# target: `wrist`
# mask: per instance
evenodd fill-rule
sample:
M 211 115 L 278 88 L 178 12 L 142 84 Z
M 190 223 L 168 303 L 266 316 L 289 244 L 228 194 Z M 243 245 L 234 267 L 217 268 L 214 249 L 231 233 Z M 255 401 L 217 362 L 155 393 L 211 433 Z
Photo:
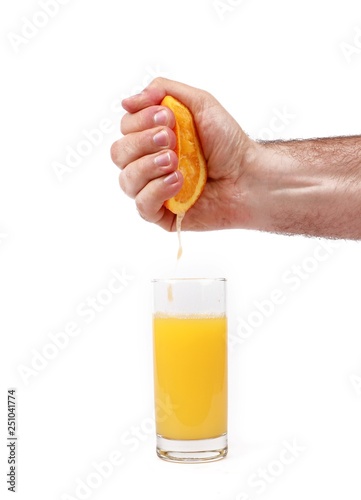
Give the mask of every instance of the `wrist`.
M 243 151 L 239 170 L 240 174 L 235 185 L 236 196 L 238 200 L 235 219 L 237 228 L 261 230 L 269 230 L 272 223 L 271 217 L 272 209 L 272 192 L 277 189 L 277 185 L 280 181 L 280 173 L 278 168 L 274 169 L 271 165 L 277 164 L 277 159 L 274 157 L 276 152 L 272 152 L 263 144 L 250 139 L 247 146 Z
M 249 215 L 249 228 L 263 231 L 287 234 L 331 235 L 329 227 L 328 215 L 334 211 L 335 205 L 340 203 L 339 196 L 335 196 L 335 183 L 328 165 L 323 157 L 319 157 L 313 152 L 310 141 L 292 141 L 284 142 L 275 142 L 261 143 L 253 142 L 253 156 L 248 158 L 254 163 L 249 163 L 247 170 L 252 174 L 245 177 L 246 204 Z
M 245 157 L 243 185 L 245 205 L 248 216 L 246 228 L 267 231 L 287 233 L 293 232 L 292 227 L 297 227 L 297 220 L 312 214 L 322 200 L 327 198 L 327 184 L 325 172 L 321 178 L 317 173 L 317 169 L 311 169 L 307 161 L 301 161 L 296 154 L 292 154 L 293 150 L 289 143 L 278 142 L 260 143 L 252 141 Z

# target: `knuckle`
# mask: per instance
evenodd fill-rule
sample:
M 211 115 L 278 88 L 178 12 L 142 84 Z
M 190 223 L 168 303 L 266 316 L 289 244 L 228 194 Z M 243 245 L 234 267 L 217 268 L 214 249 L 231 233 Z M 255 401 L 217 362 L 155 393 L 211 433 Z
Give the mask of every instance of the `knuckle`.
M 158 86 L 160 87 L 164 85 L 164 81 L 165 81 L 163 77 L 157 76 L 152 81 L 150 85 L 153 86 Z
M 119 148 L 118 147 L 118 141 L 113 143 L 110 149 L 110 155 L 112 160 L 116 165 L 118 161 Z
M 134 183 L 133 184 L 132 180 L 128 174 L 127 170 L 124 170 L 120 173 L 119 178 L 119 184 L 122 190 L 125 194 L 131 198 L 135 198 L 136 194 Z
M 135 202 L 136 208 L 139 214 L 144 220 L 148 220 L 146 216 L 145 215 L 146 211 L 146 207 L 144 201 L 141 196 L 137 196 L 135 199 Z
M 113 144 L 111 148 L 111 152 L 112 158 L 115 164 L 122 170 L 131 162 L 134 155 L 134 148 L 133 141 L 128 140 L 127 138 L 123 138 Z
M 142 214 L 138 209 L 138 213 L 139 215 L 144 221 L 149 222 L 151 221 L 145 217 L 144 214 Z
M 148 192 L 146 195 L 143 189 L 135 197 L 135 202 L 136 208 L 139 214 L 145 221 L 150 222 L 154 222 L 155 211 Z
M 127 195 L 128 193 L 127 185 L 125 177 L 125 172 L 121 172 L 119 176 L 119 183 L 120 187 L 125 194 Z
M 120 125 L 120 130 L 123 135 L 125 135 L 127 132 L 127 126 L 129 119 L 129 114 L 127 113 L 121 118 Z
M 133 149 L 129 143 L 129 141 L 127 140 L 122 140 L 120 144 L 119 145 L 119 150 L 118 157 L 122 159 L 125 164 L 124 166 L 128 163 L 128 159 L 132 156 Z

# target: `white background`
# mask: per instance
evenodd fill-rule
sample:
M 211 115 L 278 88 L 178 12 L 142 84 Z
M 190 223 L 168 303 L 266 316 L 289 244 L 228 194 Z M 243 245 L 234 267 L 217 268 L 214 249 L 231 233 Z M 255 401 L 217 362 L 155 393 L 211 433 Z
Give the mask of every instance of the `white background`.
M 63 3 L 49 20 L 36 0 L 1 3 L 1 59 L 0 302 L 1 314 L 0 497 L 13 498 L 7 491 L 7 388 L 16 387 L 18 401 L 17 498 L 43 500 L 149 498 L 246 500 L 251 499 L 360 498 L 361 432 L 361 346 L 359 242 L 343 241 L 323 248 L 324 240 L 241 231 L 183 234 L 184 258 L 176 270 L 177 238 L 140 219 L 132 201 L 118 187 L 118 170 L 110 160 L 109 146 L 119 138 L 120 98 L 141 90 L 154 76 L 161 75 L 211 91 L 253 138 L 301 138 L 360 133 L 361 13 L 358 0 L 327 1 L 245 0 L 119 1 L 71 0 Z M 233 340 L 229 356 L 229 456 L 222 462 L 193 466 L 163 463 L 154 455 L 150 278 L 174 272 L 222 275 L 228 278 L 229 335 Z M 65 163 L 68 148 L 80 148 L 85 133 L 98 128 L 102 122 L 109 128 L 76 167 L 58 177 L 53 162 Z M 110 300 L 101 312 L 81 316 L 86 299 L 99 295 Z M 104 293 L 116 271 L 123 276 L 124 291 L 111 295 Z M 299 447 L 292 461 L 284 466 L 279 460 L 286 443 Z M 281 290 L 282 304 L 265 307 L 275 289 Z M 116 451 L 123 455 L 123 464 L 105 467 Z M 13 40 L 24 32 L 33 36 L 18 45 Z M 76 324 L 76 337 L 63 333 L 70 323 Z M 269 481 L 253 482 L 268 467 Z M 28 21 L 44 24 L 31 34 Z M 248 323 L 248 338 L 241 340 L 243 322 Z M 273 119 L 282 111 L 288 113 L 284 122 Z M 52 338 L 62 339 L 62 348 L 57 348 Z M 102 476 L 96 471 L 103 462 Z M 296 279 L 297 265 L 302 277 Z

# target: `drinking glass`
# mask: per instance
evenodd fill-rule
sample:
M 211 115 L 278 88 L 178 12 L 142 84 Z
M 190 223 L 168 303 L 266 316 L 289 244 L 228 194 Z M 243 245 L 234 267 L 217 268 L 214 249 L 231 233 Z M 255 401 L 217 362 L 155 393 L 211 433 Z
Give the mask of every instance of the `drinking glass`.
M 156 433 L 156 453 L 162 459 L 173 462 L 194 463 L 214 461 L 224 458 L 227 452 L 227 350 L 226 283 L 225 278 L 206 278 L 153 279 L 153 328 L 154 386 Z

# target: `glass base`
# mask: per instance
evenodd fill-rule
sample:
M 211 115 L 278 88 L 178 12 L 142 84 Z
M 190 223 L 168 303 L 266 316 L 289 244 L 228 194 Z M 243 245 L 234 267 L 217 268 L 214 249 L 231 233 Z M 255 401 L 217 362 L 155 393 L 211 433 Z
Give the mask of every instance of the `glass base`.
M 173 440 L 157 435 L 157 446 L 156 450 L 158 457 L 166 461 L 181 463 L 203 463 L 221 460 L 226 457 L 228 451 L 227 438 L 227 434 L 215 438 L 196 440 Z

